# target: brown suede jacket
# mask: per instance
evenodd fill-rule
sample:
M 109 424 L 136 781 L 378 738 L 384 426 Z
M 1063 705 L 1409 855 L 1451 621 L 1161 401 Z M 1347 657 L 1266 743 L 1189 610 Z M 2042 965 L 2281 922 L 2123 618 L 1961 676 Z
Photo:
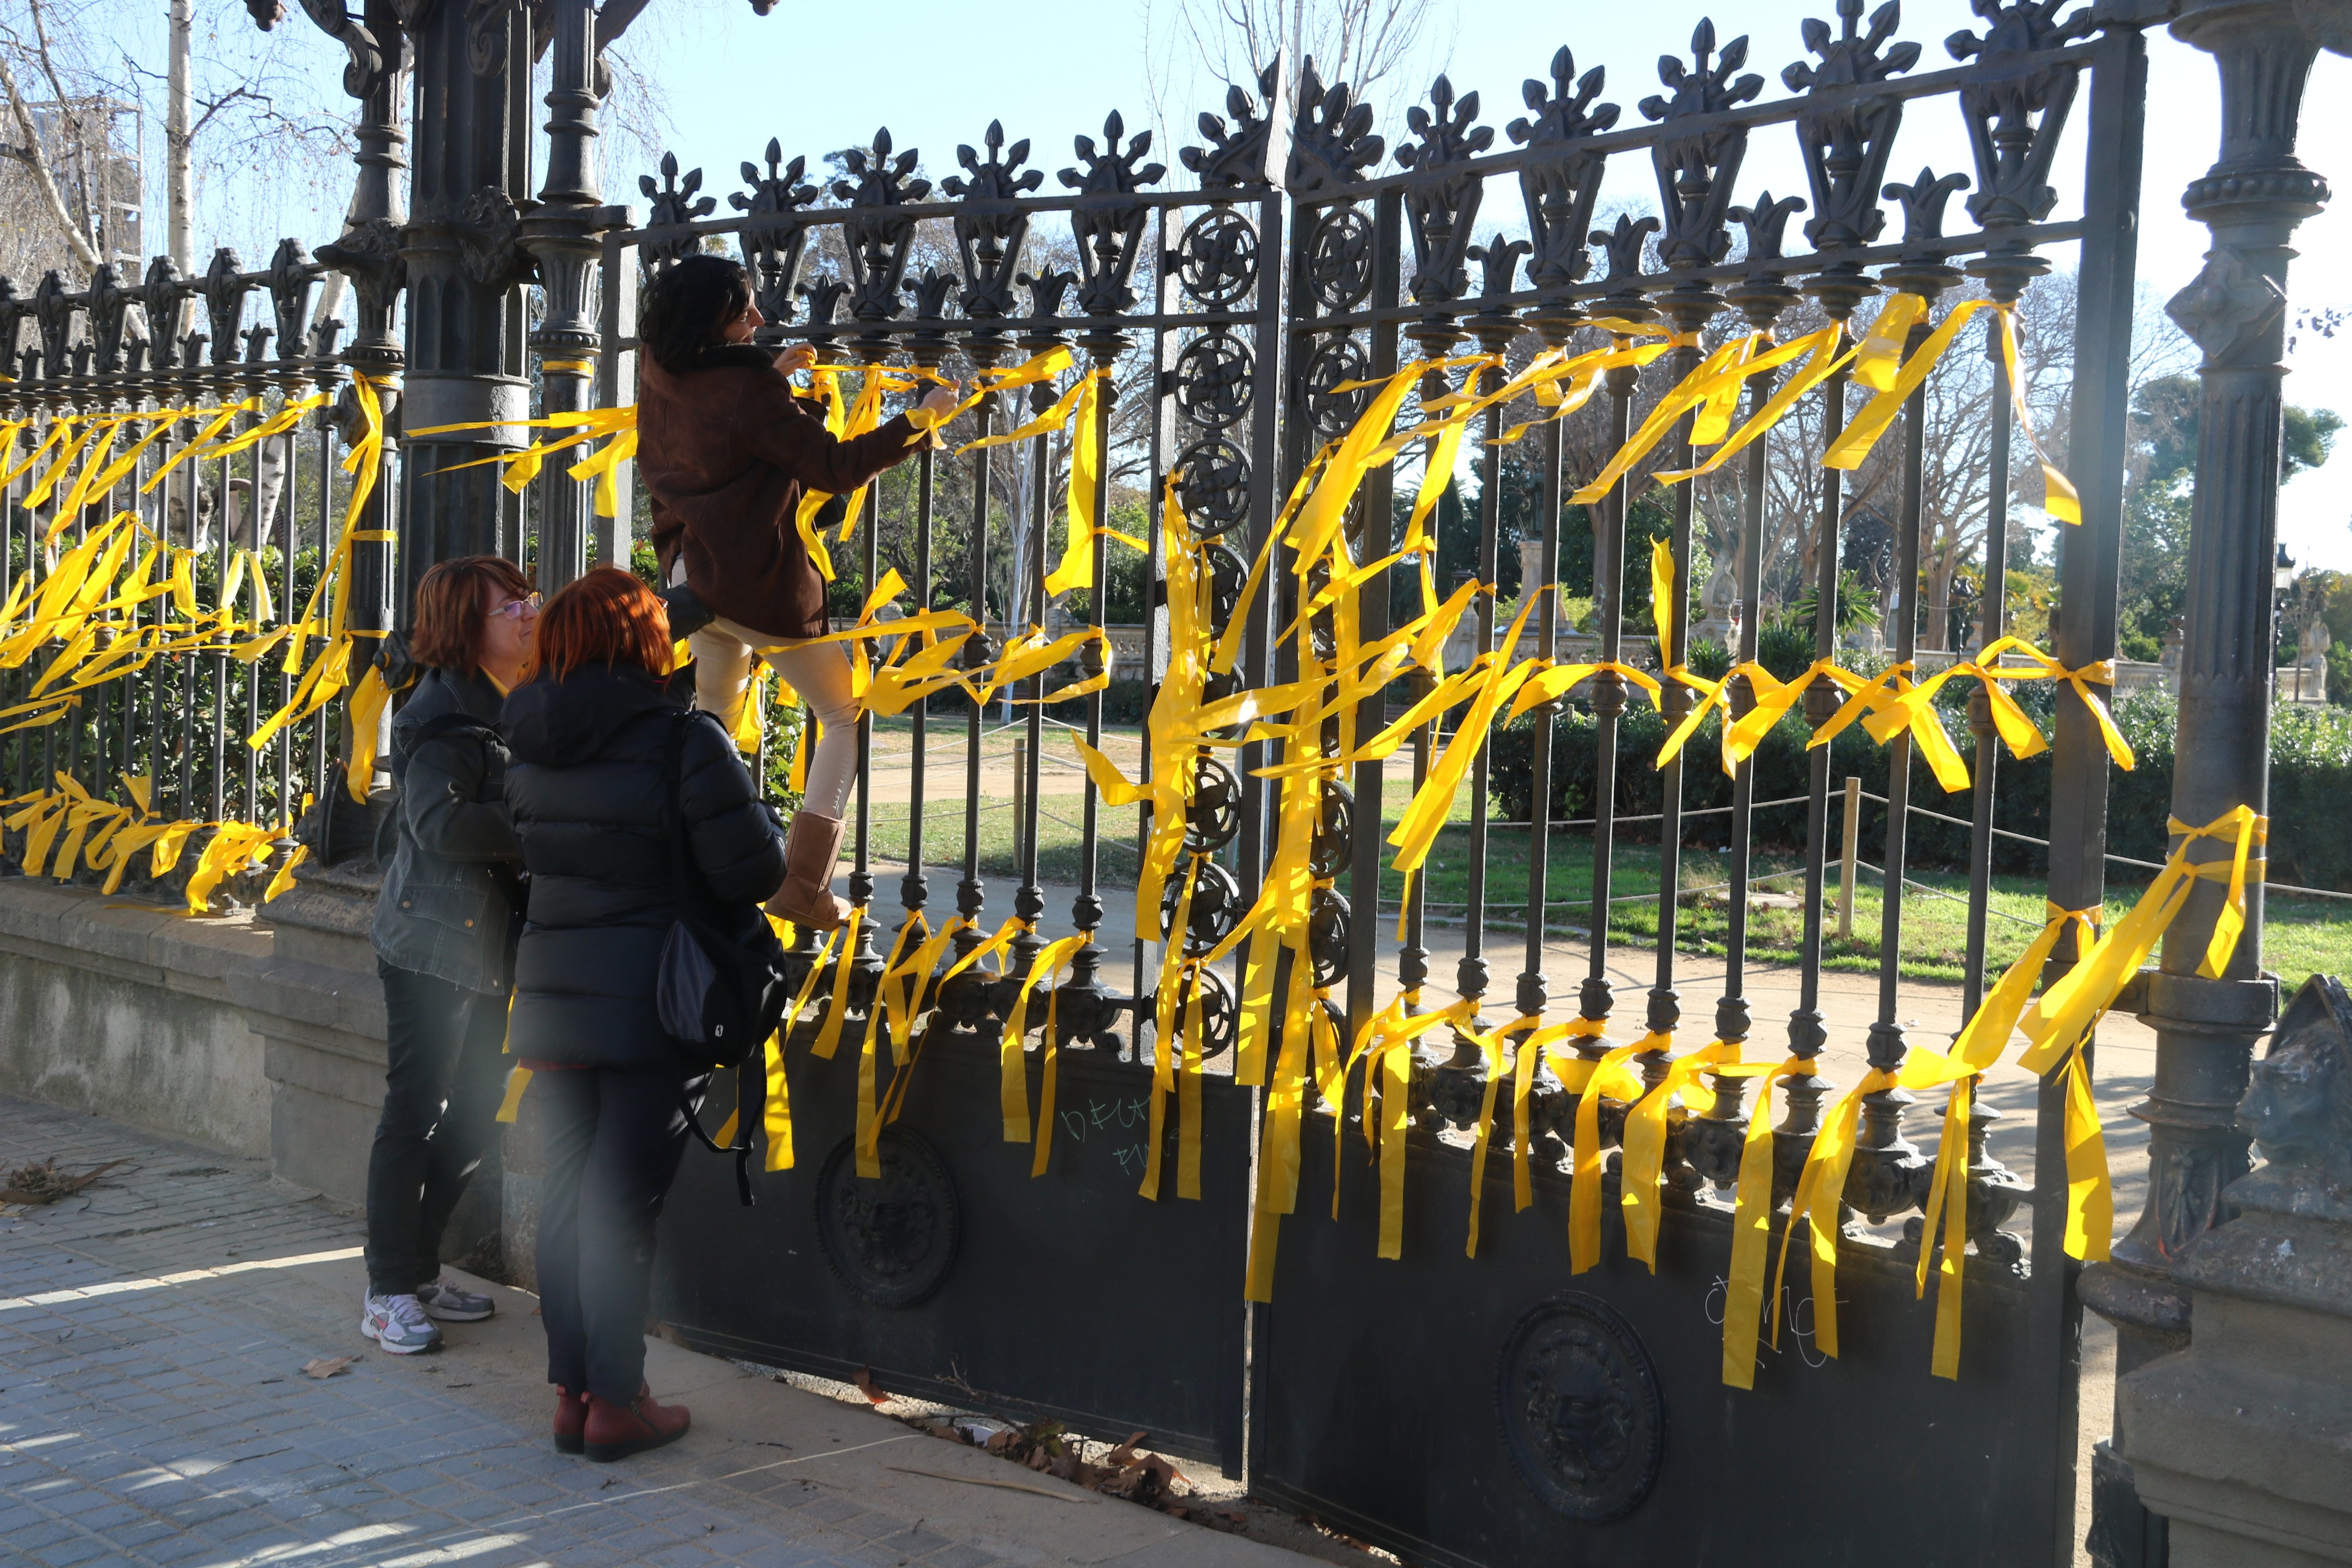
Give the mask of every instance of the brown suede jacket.
M 734 345 L 709 350 L 699 369 L 674 375 L 644 355 L 639 370 L 637 469 L 650 494 L 654 542 L 666 583 L 682 555 L 689 585 L 717 615 L 783 641 L 826 633 L 825 584 L 810 560 L 794 520 L 804 489 L 845 495 L 913 452 L 914 427 L 901 416 L 860 437 L 843 441 L 826 431 L 821 404 L 797 397 L 766 351 Z

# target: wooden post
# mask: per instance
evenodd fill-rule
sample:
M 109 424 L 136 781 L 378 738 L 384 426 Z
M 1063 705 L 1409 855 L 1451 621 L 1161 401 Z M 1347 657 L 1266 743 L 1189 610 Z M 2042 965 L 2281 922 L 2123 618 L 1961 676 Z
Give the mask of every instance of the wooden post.
M 1853 897 L 1857 870 L 1857 845 L 1861 800 L 1861 779 L 1849 774 L 1844 781 L 1840 883 L 1837 913 L 1837 936 L 1842 942 L 1851 938 Z

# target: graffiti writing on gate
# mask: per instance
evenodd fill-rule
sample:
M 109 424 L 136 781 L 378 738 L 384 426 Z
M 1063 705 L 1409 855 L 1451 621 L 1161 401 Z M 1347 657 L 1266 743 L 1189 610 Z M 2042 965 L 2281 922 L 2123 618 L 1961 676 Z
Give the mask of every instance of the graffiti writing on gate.
M 1079 1143 L 1107 1144 L 1123 1172 L 1140 1176 L 1148 1161 L 1149 1102 L 1144 1098 L 1131 1098 L 1106 1102 L 1090 1098 L 1083 1110 L 1070 1109 L 1058 1112 L 1062 1125 L 1068 1137 Z

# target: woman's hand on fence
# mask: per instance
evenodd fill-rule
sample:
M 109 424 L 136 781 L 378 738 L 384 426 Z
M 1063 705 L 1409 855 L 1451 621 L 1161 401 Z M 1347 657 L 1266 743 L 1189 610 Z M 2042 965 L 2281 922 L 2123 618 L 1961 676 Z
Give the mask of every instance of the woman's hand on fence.
M 779 371 L 788 377 L 812 369 L 817 362 L 817 354 L 814 346 L 807 343 L 795 343 L 776 353 L 774 363 Z
M 914 409 L 908 411 L 911 423 L 926 432 L 934 445 L 941 443 L 943 424 L 956 412 L 961 401 L 961 384 L 950 382 L 933 385 L 928 390 Z

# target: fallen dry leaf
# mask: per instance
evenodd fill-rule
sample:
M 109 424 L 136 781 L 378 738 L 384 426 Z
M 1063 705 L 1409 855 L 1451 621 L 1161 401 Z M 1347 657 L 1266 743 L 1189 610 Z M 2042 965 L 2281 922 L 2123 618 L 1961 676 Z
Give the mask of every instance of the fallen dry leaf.
M 310 1377 L 321 1380 L 334 1376 L 347 1370 L 358 1359 L 351 1354 L 333 1357 L 315 1358 L 300 1366 L 301 1373 Z
M 887 1403 L 892 1396 L 879 1386 L 869 1366 L 860 1368 L 853 1379 L 855 1386 L 872 1404 L 877 1405 Z
M 108 1172 L 126 1163 L 119 1158 L 77 1176 L 58 1170 L 53 1162 L 42 1162 L 20 1167 L 7 1176 L 5 1185 L 0 1185 L 0 1201 L 32 1205 L 48 1205 L 78 1192 Z

